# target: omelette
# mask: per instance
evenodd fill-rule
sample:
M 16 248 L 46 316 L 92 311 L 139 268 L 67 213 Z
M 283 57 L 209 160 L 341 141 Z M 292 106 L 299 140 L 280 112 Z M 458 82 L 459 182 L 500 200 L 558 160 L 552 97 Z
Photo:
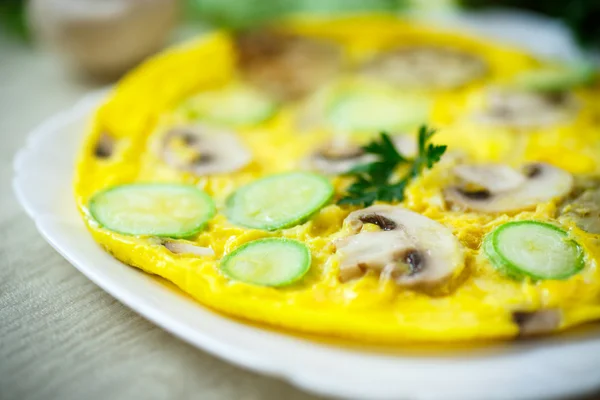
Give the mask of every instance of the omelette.
M 332 19 L 295 18 L 246 32 L 214 32 L 156 55 L 122 79 L 95 113 L 79 156 L 74 186 L 78 207 L 93 238 L 119 261 L 170 281 L 205 306 L 231 316 L 284 329 L 363 342 L 446 341 L 511 338 L 556 332 L 600 317 L 600 90 L 593 67 L 540 60 L 511 46 L 388 16 L 363 15 Z

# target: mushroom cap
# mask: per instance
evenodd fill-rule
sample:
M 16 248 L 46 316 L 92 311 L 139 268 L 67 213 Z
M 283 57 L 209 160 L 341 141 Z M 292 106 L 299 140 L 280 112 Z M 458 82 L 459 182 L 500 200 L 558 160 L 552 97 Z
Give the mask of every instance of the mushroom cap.
M 94 153 L 96 157 L 102 159 L 106 159 L 110 158 L 113 154 L 116 146 L 115 139 L 106 132 L 102 132 L 99 137 L 94 149 Z
M 559 309 L 542 309 L 535 311 L 516 311 L 512 313 L 513 322 L 519 327 L 519 336 L 523 337 L 540 335 L 552 332 L 558 329 L 561 323 L 562 317 Z
M 338 240 L 334 243 L 340 259 L 340 278 L 352 277 L 367 269 L 379 271 L 384 279 L 388 277 L 401 286 L 427 288 L 438 286 L 459 275 L 465 266 L 465 255 L 461 244 L 447 227 L 422 215 L 397 206 L 385 205 L 376 205 L 350 213 L 344 222 L 357 234 Z M 360 232 L 361 227 L 366 222 L 379 224 L 373 216 L 378 216 L 382 223 L 393 222 L 389 230 Z
M 178 241 L 174 240 L 168 240 L 163 242 L 163 246 L 171 252 L 175 254 L 187 254 L 201 256 L 214 256 L 215 254 L 211 247 L 207 247 L 199 246 L 189 242 Z
M 454 174 L 462 180 L 469 183 L 483 187 L 493 193 L 516 189 L 526 182 L 526 177 L 521 173 L 508 165 L 502 164 L 493 164 L 473 165 L 461 164 L 454 167 Z
M 475 121 L 493 125 L 505 125 L 518 127 L 547 126 L 571 119 L 579 109 L 579 102 L 571 93 L 561 92 L 542 92 L 508 89 L 492 89 L 488 95 L 488 108 L 475 115 Z
M 214 129 L 201 125 L 191 125 L 174 128 L 165 134 L 160 144 L 160 154 L 165 162 L 175 168 L 189 172 L 200 176 L 234 171 L 244 167 L 251 161 L 251 153 L 245 148 L 236 135 L 228 131 Z M 185 146 L 196 155 L 190 159 L 179 156 L 170 144 L 174 139 L 181 139 Z
M 366 74 L 402 87 L 451 88 L 459 87 L 486 74 L 488 67 L 484 61 L 476 56 L 452 48 L 429 46 L 412 46 L 394 50 L 375 57 L 364 64 L 361 71 Z
M 311 155 L 308 160 L 308 164 L 309 168 L 330 175 L 337 175 L 345 173 L 357 165 L 373 162 L 376 159 L 373 155 L 365 153 L 360 146 L 346 141 L 341 142 L 337 141 L 333 141 L 328 144 Z M 394 136 L 392 140 L 398 152 L 407 157 L 414 157 L 417 152 L 417 144 L 413 137 L 405 134 Z
M 521 172 L 512 171 L 521 175 L 522 181 L 503 167 L 495 165 L 480 165 L 459 169 L 457 174 L 467 184 L 476 184 L 484 189 L 474 191 L 470 191 L 462 185 L 453 185 L 444 190 L 445 200 L 455 208 L 461 210 L 470 210 L 490 213 L 513 212 L 533 207 L 540 203 L 546 202 L 556 198 L 566 196 L 573 188 L 573 178 L 570 173 L 546 163 L 526 164 Z
M 352 168 L 357 165 L 374 161 L 374 157 L 364 152 L 360 146 L 351 144 L 340 145 L 333 142 L 328 144 L 314 153 L 309 157 L 308 162 L 310 168 L 326 174 L 335 175 L 343 174 L 347 172 Z
M 596 234 L 600 234 L 600 186 L 597 187 L 586 189 L 578 195 L 566 202 L 559 212 L 560 218 L 573 221 L 579 228 L 589 233 Z
M 341 50 L 331 42 L 268 30 L 254 30 L 242 33 L 237 38 L 237 45 L 239 53 L 239 62 L 242 72 L 249 81 L 266 91 L 279 100 L 295 100 L 308 94 L 335 76 L 341 68 Z

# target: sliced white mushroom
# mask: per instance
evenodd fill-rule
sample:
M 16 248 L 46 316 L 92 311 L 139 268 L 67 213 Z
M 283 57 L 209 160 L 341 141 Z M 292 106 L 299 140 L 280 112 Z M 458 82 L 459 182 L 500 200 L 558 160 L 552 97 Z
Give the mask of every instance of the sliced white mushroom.
M 546 310 L 528 311 L 517 311 L 512 314 L 513 321 L 519 328 L 519 336 L 532 336 L 549 333 L 555 331 L 560 326 L 561 320 L 561 315 L 559 310 L 555 309 L 544 309 Z
M 104 132 L 100 134 L 94 150 L 94 154 L 97 158 L 104 159 L 110 158 L 113 154 L 115 149 L 115 138 Z
M 188 254 L 200 256 L 214 256 L 215 254 L 213 250 L 209 247 L 198 246 L 190 243 L 179 241 L 172 240 L 163 242 L 163 246 L 173 253 L 176 254 Z
M 379 273 L 382 279 L 390 279 L 400 286 L 415 288 L 430 288 L 438 286 L 459 275 L 465 265 L 464 252 L 461 244 L 448 228 L 437 222 L 419 214 L 400 207 L 388 205 L 376 205 L 351 213 L 345 220 L 345 224 L 356 234 L 335 241 L 336 252 L 339 256 L 340 264 L 340 280 L 345 281 L 352 278 L 361 276 L 366 270 L 373 270 Z M 380 227 L 381 231 L 360 231 L 363 223 L 373 223 Z
M 439 88 L 448 89 L 462 86 L 485 75 L 488 69 L 486 62 L 477 56 L 454 49 L 441 47 L 427 46 L 415 46 L 398 49 L 379 55 L 365 63 L 362 68 L 363 73 L 377 79 L 381 79 L 398 86 L 406 88 L 420 87 L 429 88 Z
M 516 189 L 525 183 L 526 178 L 522 173 L 507 165 L 501 164 L 495 164 L 473 165 L 462 164 L 454 167 L 454 173 L 457 177 L 466 182 L 483 187 L 494 193 Z
M 308 158 L 308 167 L 326 174 L 336 175 L 345 173 L 355 166 L 358 165 L 375 161 L 375 156 L 365 153 L 360 146 L 344 140 L 335 140 L 317 151 Z M 417 152 L 417 144 L 413 137 L 406 135 L 399 135 L 392 138 L 394 144 L 399 153 L 407 157 L 414 157 Z
M 342 58 L 339 47 L 330 42 L 267 30 L 256 30 L 242 33 L 237 37 L 237 44 L 239 56 L 239 64 L 243 75 L 252 83 L 260 87 L 279 100 L 294 100 L 302 97 L 322 86 L 340 71 Z
M 476 121 L 487 124 L 517 127 L 547 126 L 571 119 L 575 116 L 579 108 L 579 103 L 572 94 L 565 92 L 542 92 L 507 89 L 497 89 L 489 91 L 486 109 L 474 115 Z
M 576 180 L 575 188 L 568 198 L 563 204 L 559 212 L 559 217 L 561 221 L 573 221 L 581 229 L 589 233 L 596 234 L 600 234 L 600 176 L 592 177 L 579 177 Z
M 373 156 L 365 153 L 363 149 L 357 145 L 349 145 L 341 146 L 332 143 L 324 147 L 311 155 L 308 161 L 308 165 L 310 169 L 316 170 L 324 173 L 333 175 L 342 174 L 349 171 L 353 167 L 360 164 L 371 162 L 375 159 Z
M 490 213 L 519 211 L 556 198 L 565 197 L 573 188 L 573 178 L 571 174 L 561 169 L 545 163 L 535 163 L 523 166 L 520 171 L 514 170 L 510 173 L 506 166 L 486 164 L 457 168 L 455 174 L 459 180 L 458 184 L 446 188 L 444 192 L 445 200 L 456 210 L 470 210 Z
M 217 130 L 200 125 L 177 127 L 166 133 L 162 141 L 160 150 L 163 160 L 172 167 L 198 175 L 205 175 L 230 172 L 243 168 L 251 161 L 251 154 L 234 134 L 228 131 Z M 183 147 L 182 151 L 178 151 L 177 146 Z
M 418 146 L 416 141 L 413 136 L 411 136 L 404 134 L 396 135 L 392 138 L 394 145 L 398 152 L 404 156 L 412 158 L 416 156 L 418 151 Z

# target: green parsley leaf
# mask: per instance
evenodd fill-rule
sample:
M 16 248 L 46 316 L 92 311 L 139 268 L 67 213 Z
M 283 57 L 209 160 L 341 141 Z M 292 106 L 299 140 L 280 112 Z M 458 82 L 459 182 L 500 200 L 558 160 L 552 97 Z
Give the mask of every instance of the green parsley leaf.
M 447 145 L 435 145 L 428 142 L 436 132 L 424 125 L 419 128 L 418 135 L 418 153 L 416 157 L 411 159 L 399 153 L 388 134 L 382 132 L 379 138 L 363 147 L 364 151 L 379 158 L 374 162 L 358 165 L 349 170 L 346 174 L 354 177 L 354 181 L 346 190 L 346 195 L 337 202 L 341 205 L 355 205 L 370 206 L 376 201 L 391 202 L 404 200 L 404 192 L 409 183 L 420 175 L 425 169 L 429 169 L 440 160 L 446 149 Z M 396 181 L 392 181 L 393 173 L 400 165 L 410 164 L 408 171 L 402 178 Z

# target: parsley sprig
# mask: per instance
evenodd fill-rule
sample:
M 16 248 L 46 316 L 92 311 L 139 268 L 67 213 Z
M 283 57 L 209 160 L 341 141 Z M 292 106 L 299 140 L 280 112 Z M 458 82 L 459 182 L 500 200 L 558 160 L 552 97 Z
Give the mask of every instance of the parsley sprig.
M 428 169 L 438 162 L 446 150 L 447 145 L 435 145 L 429 142 L 436 131 L 428 128 L 424 125 L 419 128 L 418 135 L 418 152 L 416 157 L 408 158 L 398 152 L 388 134 L 382 132 L 379 138 L 363 147 L 366 153 L 375 155 L 378 159 L 374 162 L 357 165 L 346 173 L 354 177 L 354 181 L 347 189 L 346 195 L 337 202 L 341 205 L 355 205 L 370 206 L 376 201 L 391 202 L 404 200 L 404 190 L 412 180 L 420 175 L 424 169 Z M 393 179 L 395 170 L 401 165 L 409 165 L 408 171 L 401 179 Z

